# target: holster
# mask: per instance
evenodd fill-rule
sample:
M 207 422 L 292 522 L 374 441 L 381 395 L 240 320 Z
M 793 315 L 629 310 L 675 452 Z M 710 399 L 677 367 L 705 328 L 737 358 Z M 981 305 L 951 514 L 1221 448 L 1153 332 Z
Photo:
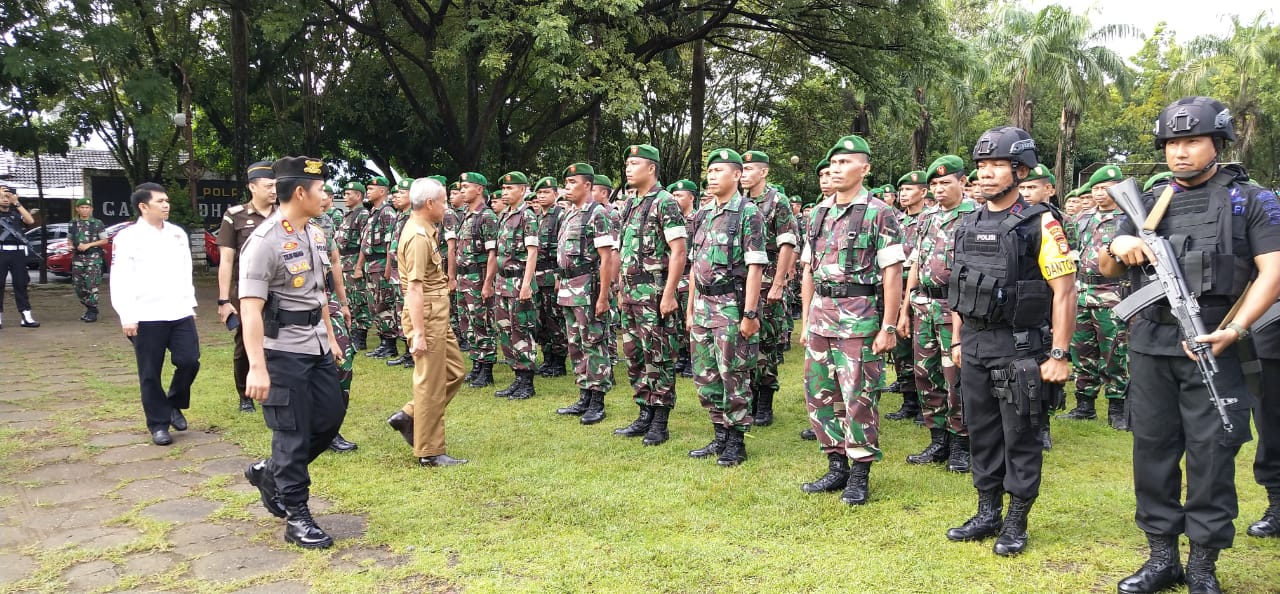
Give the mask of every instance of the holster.
M 1040 426 L 1048 403 L 1044 402 L 1043 387 L 1038 361 L 1032 357 L 1014 360 L 1007 368 L 991 370 L 991 375 L 993 382 L 993 396 L 1011 405 L 1018 416 L 1027 420 L 1032 427 Z
M 281 324 L 279 318 L 280 307 L 279 300 L 274 292 L 269 292 L 263 311 L 263 333 L 264 337 L 274 339 L 278 337 Z

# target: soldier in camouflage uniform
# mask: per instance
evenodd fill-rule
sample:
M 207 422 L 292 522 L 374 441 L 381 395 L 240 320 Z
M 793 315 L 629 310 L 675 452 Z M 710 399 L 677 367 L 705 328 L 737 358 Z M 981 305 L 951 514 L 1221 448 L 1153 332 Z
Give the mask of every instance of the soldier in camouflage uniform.
M 367 347 L 366 338 L 371 323 L 368 307 L 368 291 L 363 278 L 363 272 L 356 266 L 360 256 L 360 242 L 363 231 L 369 220 L 369 212 L 363 205 L 366 188 L 363 183 L 353 181 L 343 185 L 343 196 L 347 211 L 337 229 L 336 240 L 340 255 L 345 285 L 348 290 L 351 311 L 350 332 L 353 345 L 356 350 L 363 350 Z
M 557 202 L 559 186 L 556 178 L 548 176 L 541 179 L 534 185 L 535 198 L 532 205 L 538 215 L 539 247 L 535 276 L 537 287 L 534 297 L 538 318 L 536 339 L 543 352 L 543 363 L 536 372 L 543 377 L 560 377 L 565 375 L 568 350 L 565 328 L 564 310 L 557 302 L 555 285 L 557 280 L 559 231 L 563 209 Z
M 377 176 L 368 181 L 368 196 L 372 205 L 369 211 L 369 219 L 362 232 L 357 267 L 361 270 L 368 296 L 369 311 L 377 330 L 381 343 L 379 347 L 365 354 L 367 356 L 381 359 L 397 357 L 396 330 L 392 319 L 394 315 L 394 289 L 386 274 L 387 248 L 391 241 L 397 215 L 388 198 L 389 181 L 384 177 Z
M 897 411 L 884 415 L 890 420 L 902 420 L 917 417 L 921 411 L 919 393 L 916 386 L 916 366 L 910 325 L 902 322 L 909 322 L 913 313 L 910 307 L 900 308 L 898 324 L 899 339 L 892 355 L 895 368 L 896 381 L 885 390 L 900 393 L 903 397 L 902 407 Z M 903 234 L 903 242 L 907 263 L 904 267 L 904 278 L 909 275 L 909 268 L 920 227 L 925 214 L 924 197 L 927 193 L 927 174 L 923 171 L 910 171 L 898 180 L 901 211 L 899 218 Z
M 861 183 L 870 169 L 870 146 L 859 135 L 841 138 L 827 154 L 835 197 L 826 199 L 814 210 L 810 225 L 812 236 L 800 258 L 807 264 L 802 289 L 805 304 L 801 335 L 806 347 L 805 376 L 806 403 L 812 426 L 829 461 L 828 472 L 816 481 L 802 485 L 802 491 L 812 493 L 844 489 L 840 501 L 852 506 L 868 502 L 870 464 L 882 459 L 878 436 L 878 394 L 883 385 L 884 356 L 896 345 L 896 328 L 888 321 L 897 319 L 901 302 L 901 267 L 905 258 L 896 210 L 870 196 Z
M 537 321 L 537 312 L 534 296 L 538 289 L 535 277 L 539 246 L 539 217 L 524 200 L 528 187 L 527 177 L 519 171 L 502 175 L 502 200 L 507 206 L 498 218 L 495 331 L 500 343 L 503 355 L 515 376 L 513 383 L 505 389 L 496 391 L 495 395 L 513 400 L 526 399 L 536 395 L 533 378 L 537 352 L 534 340 Z
M 496 358 L 495 339 L 492 326 L 494 286 L 497 265 L 496 248 L 498 229 L 497 214 L 486 204 L 484 193 L 489 180 L 478 172 L 465 172 L 460 179 L 463 199 L 469 208 L 459 223 L 457 233 L 456 278 L 461 310 L 459 325 L 470 348 L 471 370 L 465 380 L 472 389 L 493 385 L 492 369 Z
M 679 297 L 680 310 L 677 317 L 677 341 L 678 349 L 676 365 L 676 373 L 692 379 L 693 373 L 691 354 L 691 345 L 686 320 L 689 314 L 687 306 L 688 302 L 689 287 L 688 274 L 681 276 L 677 289 Z M 695 195 L 698 190 L 697 184 L 685 178 L 666 187 L 676 200 L 688 224 L 694 212 Z M 691 269 L 692 262 L 691 258 L 692 254 L 690 250 L 686 259 L 686 270 Z
M 1078 420 L 1096 418 L 1095 401 L 1100 389 L 1108 403 L 1108 418 L 1113 429 L 1129 431 L 1124 404 L 1128 381 L 1127 326 L 1111 309 L 1120 302 L 1120 279 L 1107 278 L 1100 272 L 1098 260 L 1106 256 L 1102 250 L 1116 237 L 1116 229 L 1124 216 L 1106 190 L 1125 179 L 1118 166 L 1108 165 L 1095 172 L 1087 184 L 1097 207 L 1090 216 L 1081 219 L 1077 231 L 1079 262 L 1076 279 L 1078 302 L 1075 331 L 1072 337 L 1072 352 L 1074 356 L 1076 408 L 1059 418 Z
M 793 324 L 783 302 L 783 297 L 788 273 L 796 259 L 797 228 L 788 198 L 767 183 L 770 161 L 767 153 L 752 150 L 742 154 L 743 165 L 742 186 L 745 194 L 753 202 L 763 221 L 765 251 L 768 259 L 762 272 L 761 292 L 758 310 L 760 330 L 759 343 L 759 364 L 752 371 L 752 415 L 755 426 L 767 426 L 773 423 L 773 399 L 780 386 L 778 379 L 778 366 L 783 362 L 782 340 L 785 329 Z
M 924 405 L 923 416 L 932 439 L 922 452 L 906 457 L 910 464 L 947 463 L 947 469 L 956 472 L 970 471 L 969 436 L 963 422 L 963 408 L 958 390 L 959 372 L 951 357 L 953 339 L 951 310 L 947 301 L 955 233 L 963 218 L 976 209 L 976 203 L 963 199 L 963 186 L 965 178 L 964 161 L 956 155 L 945 155 L 933 161 L 925 175 L 938 202 L 937 209 L 924 219 L 917 235 L 915 252 L 909 256 L 910 269 L 903 309 L 899 315 L 899 334 L 914 344 L 915 380 Z
M 102 279 L 104 257 L 102 247 L 109 242 L 104 223 L 92 216 L 92 201 L 86 197 L 75 201 L 75 218 L 70 224 L 68 230 L 68 241 L 73 251 L 72 264 L 72 280 L 76 296 L 86 309 L 80 320 L 85 322 L 96 322 L 99 313 L 98 306 L 99 289 Z
M 768 232 L 756 202 L 738 193 L 744 158 L 731 149 L 712 150 L 707 164 L 708 189 L 715 199 L 694 214 L 692 228 L 692 268 L 689 277 L 694 282 L 688 298 L 686 323 L 693 348 L 694 380 L 700 401 L 711 417 L 714 439 L 705 447 L 689 452 L 691 458 L 718 456 L 717 463 L 722 466 L 735 466 L 748 459 L 743 437 L 753 424 L 752 401 L 752 382 L 761 352 L 759 301 L 765 294 L 761 289 L 763 268 L 769 261 L 765 248 Z
M 638 432 L 647 417 L 651 419 L 645 440 L 645 445 L 657 445 L 667 440 L 667 418 L 676 401 L 675 372 L 677 328 L 675 318 L 679 311 L 677 287 L 686 263 L 686 234 L 685 219 L 674 197 L 658 184 L 657 175 L 659 152 L 655 147 L 646 144 L 629 146 L 624 156 L 627 184 L 637 192 L 627 202 L 621 217 L 619 262 L 623 342 L 623 352 L 627 360 L 628 374 L 641 415 L 623 431 L 628 435 Z
M 625 197 L 620 193 L 617 201 L 611 202 L 610 198 L 613 192 L 613 184 L 611 178 L 597 173 L 593 179 L 592 192 L 594 200 L 602 206 L 609 219 L 615 242 L 614 246 L 615 258 L 620 247 L 621 217 Z M 610 295 L 609 320 L 607 326 L 609 330 L 609 337 L 606 341 L 611 367 L 617 364 L 618 357 L 618 336 L 622 320 L 620 308 L 619 285 L 615 279 Z
M 405 343 L 404 353 L 397 357 L 391 357 L 385 362 L 387 366 L 401 366 L 407 368 L 414 368 L 414 360 L 411 351 L 411 347 L 403 331 L 401 322 L 404 305 L 404 300 L 398 267 L 397 249 L 400 237 L 411 213 L 410 209 L 409 190 L 414 180 L 407 177 L 398 181 L 390 202 L 396 213 L 396 217 L 388 247 L 385 266 L 387 280 L 391 287 L 393 315 L 391 321 L 396 338 Z
M 335 197 L 338 191 L 336 186 L 332 184 L 324 184 L 324 190 L 328 197 L 330 207 L 327 208 L 324 216 L 329 219 L 329 227 L 333 232 L 336 242 L 336 233 L 344 218 L 344 211 L 338 208 L 336 205 Z
M 556 414 L 581 416 L 581 424 L 593 424 L 605 419 L 604 395 L 612 389 L 614 380 L 606 346 L 610 284 L 616 270 L 613 233 L 603 207 L 592 199 L 593 167 L 584 163 L 574 163 L 563 171 L 567 202 L 560 220 L 558 238 L 557 303 L 565 308 L 566 328 L 570 358 L 573 362 L 579 398 L 575 404 L 557 409 Z
M 441 225 L 442 236 L 447 243 L 451 240 L 449 255 L 450 265 L 448 272 L 450 299 L 450 326 L 458 340 L 460 349 L 464 354 L 470 351 L 470 346 L 461 330 L 460 322 L 461 308 L 460 294 L 457 290 L 457 234 L 459 226 L 469 209 L 464 196 L 460 189 L 460 181 L 448 185 L 449 190 L 448 207 Z
M 830 164 L 828 160 L 824 159 L 816 167 L 820 196 L 817 203 L 821 203 L 833 195 L 830 179 L 831 177 Z M 806 246 L 812 241 L 810 226 L 814 204 L 810 203 L 804 210 L 802 220 L 805 236 Z M 816 431 L 810 426 L 799 433 L 802 440 L 817 440 Z M 804 270 L 805 264 L 797 257 L 797 264 L 799 268 L 797 276 L 803 286 Z M 797 295 L 801 302 L 798 308 L 801 314 L 802 320 L 805 313 L 802 290 L 797 290 Z
M 341 262 L 336 240 L 337 227 L 329 213 L 332 209 L 333 187 L 325 183 L 324 188 L 328 202 L 324 205 L 325 213 L 313 218 L 309 221 L 323 231 L 330 264 L 324 272 L 324 276 L 328 295 L 328 308 L 335 342 L 341 351 L 341 358 L 335 357 L 335 361 L 339 383 L 342 390 L 344 407 L 349 407 L 350 393 L 353 377 L 353 358 L 356 351 L 352 343 L 347 322 L 350 318 L 350 311 L 341 269 Z M 345 439 L 339 432 L 331 441 L 328 447 L 335 452 L 347 452 L 356 450 L 358 445 Z

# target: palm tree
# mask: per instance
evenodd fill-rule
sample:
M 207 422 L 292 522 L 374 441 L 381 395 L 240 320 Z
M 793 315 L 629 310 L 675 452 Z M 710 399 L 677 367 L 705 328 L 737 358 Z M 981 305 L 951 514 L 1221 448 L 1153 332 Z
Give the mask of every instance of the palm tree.
M 1123 93 L 1127 94 L 1131 81 L 1131 73 L 1120 56 L 1102 44 L 1115 38 L 1136 34 L 1133 26 L 1112 24 L 1093 29 L 1086 14 L 1075 14 L 1057 5 L 1052 5 L 1034 13 L 1012 4 L 998 8 L 996 23 L 984 37 L 991 69 L 1008 77 L 1011 81 L 1010 108 L 1011 123 L 1034 134 L 1032 85 L 1048 87 L 1063 106 L 1059 123 L 1058 149 L 1054 169 L 1059 181 L 1058 194 L 1062 194 L 1063 186 L 1072 175 L 1076 130 L 1088 100 L 1104 95 L 1108 81 L 1114 82 Z
M 1232 34 L 1228 37 L 1205 36 L 1195 39 L 1188 46 L 1189 55 L 1197 56 L 1175 72 L 1170 81 L 1170 91 L 1181 94 L 1212 94 L 1211 89 L 1231 89 L 1230 95 L 1220 97 L 1230 110 L 1236 121 L 1237 140 L 1233 147 L 1235 160 L 1244 161 L 1252 144 L 1262 114 L 1260 81 L 1280 63 L 1280 30 L 1264 23 L 1265 13 L 1259 13 L 1248 26 L 1242 26 L 1238 16 L 1232 16 Z

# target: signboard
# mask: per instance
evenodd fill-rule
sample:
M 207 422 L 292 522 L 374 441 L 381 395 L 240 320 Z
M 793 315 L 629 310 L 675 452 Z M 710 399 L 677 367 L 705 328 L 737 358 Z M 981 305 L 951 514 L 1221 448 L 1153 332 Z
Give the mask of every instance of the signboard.
M 87 177 L 88 184 L 86 194 L 93 197 L 94 215 L 108 225 L 138 218 L 129 199 L 133 191 L 126 178 L 117 176 L 92 175 Z M 198 213 L 206 229 L 213 230 L 218 227 L 226 210 L 240 203 L 241 189 L 234 181 L 216 180 L 196 180 Z M 169 196 L 172 201 L 187 200 L 189 196 L 185 193 Z M 185 180 L 178 180 L 178 184 L 185 188 Z

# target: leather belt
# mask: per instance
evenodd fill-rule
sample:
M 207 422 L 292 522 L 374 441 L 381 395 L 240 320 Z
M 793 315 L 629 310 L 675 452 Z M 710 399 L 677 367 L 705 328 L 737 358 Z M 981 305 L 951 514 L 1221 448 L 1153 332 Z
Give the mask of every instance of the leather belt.
M 276 319 L 282 325 L 313 326 L 318 325 L 322 318 L 321 308 L 317 308 L 312 310 L 304 311 L 279 310 Z
M 535 271 L 542 271 L 555 270 L 558 266 L 556 260 L 552 259 L 546 260 L 539 259 L 536 263 Z
M 948 298 L 949 289 L 945 287 L 932 287 L 918 286 L 917 290 L 919 294 L 924 295 L 931 299 L 939 300 L 943 300 Z
M 623 274 L 622 279 L 626 284 L 634 286 L 635 285 L 656 283 L 660 284 L 665 283 L 665 275 L 657 275 L 648 271 L 643 271 L 632 274 Z
M 512 278 L 523 277 L 525 271 L 523 266 L 517 269 L 500 269 L 497 274 L 502 278 Z
M 345 249 L 341 249 L 339 252 L 341 256 L 347 256 L 358 255 L 360 252 L 359 248 L 349 248 Z
M 1100 274 L 1082 274 L 1081 277 L 1082 282 L 1088 285 L 1115 284 L 1120 282 L 1121 279 L 1117 278 L 1113 279 Z
M 484 274 L 487 265 L 479 264 L 470 264 L 458 268 L 458 274 L 462 274 L 466 275 L 473 274 Z
M 840 284 L 819 284 L 815 286 L 815 292 L 820 296 L 832 298 L 865 297 L 876 295 L 879 292 L 877 286 L 851 283 L 842 283 Z
M 700 296 L 719 296 L 738 292 L 741 283 L 737 280 L 723 282 L 715 283 L 709 285 L 705 285 L 699 282 L 695 282 L 696 288 Z
M 594 273 L 598 270 L 594 261 L 573 266 L 567 267 L 560 270 L 562 278 L 567 280 Z

